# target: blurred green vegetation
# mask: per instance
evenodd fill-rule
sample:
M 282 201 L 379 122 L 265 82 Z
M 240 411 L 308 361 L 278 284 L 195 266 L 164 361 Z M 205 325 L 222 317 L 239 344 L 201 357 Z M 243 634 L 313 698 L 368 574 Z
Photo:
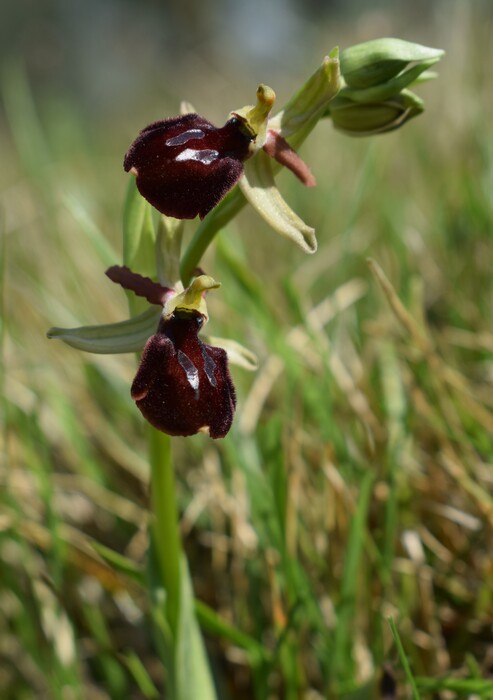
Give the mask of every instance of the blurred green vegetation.
M 2 48 L 0 147 L 1 454 L 0 471 L 0 694 L 2 698 L 153 698 L 161 695 L 166 681 L 152 643 L 140 571 L 145 559 L 148 494 L 145 427 L 128 394 L 135 367 L 134 356 L 90 357 L 45 338 L 47 327 L 116 321 L 126 317 L 126 299 L 102 274 L 108 265 L 121 262 L 121 213 L 126 183 L 120 160 L 138 130 L 153 119 L 176 113 L 180 99 L 189 99 L 203 115 L 219 123 L 231 110 L 251 101 L 259 81 L 273 84 L 281 104 L 333 46 L 393 34 L 447 50 L 438 80 L 421 88 L 428 111 L 401 131 L 364 141 L 336 134 L 330 123 L 320 124 L 301 151 L 318 180 L 318 188 L 305 190 L 286 172 L 278 177 L 281 190 L 295 210 L 318 230 L 319 252 L 308 258 L 271 232 L 247 207 L 221 234 L 203 266 L 223 283 L 223 292 L 210 297 L 210 334 L 231 337 L 252 348 L 261 360 L 256 376 L 233 369 L 240 401 L 233 431 L 223 442 L 200 437 L 174 440 L 184 539 L 219 695 L 223 699 L 405 697 L 411 681 L 423 698 L 493 698 L 493 274 L 493 165 L 491 12 L 487 3 L 431 3 L 423 18 L 382 4 L 372 11 L 325 12 L 319 22 L 297 19 L 295 39 L 255 52 L 254 36 L 241 62 L 226 39 L 228 25 L 208 26 L 205 47 L 187 41 L 159 49 L 159 24 L 146 44 L 151 18 L 168 16 L 151 2 L 148 15 L 131 2 L 111 4 L 123 24 L 106 47 L 112 70 L 105 74 L 104 48 L 88 30 L 70 51 L 70 21 L 56 26 L 20 3 L 12 20 L 29 51 L 10 41 Z M 79 70 L 72 83 L 68 72 L 42 62 L 64 60 L 34 51 L 40 38 L 54 36 L 53 50 L 63 48 Z M 99 98 L 93 100 L 90 66 Z M 204 31 L 197 15 L 194 38 Z M 394 636 L 387 618 L 393 617 L 399 637 Z

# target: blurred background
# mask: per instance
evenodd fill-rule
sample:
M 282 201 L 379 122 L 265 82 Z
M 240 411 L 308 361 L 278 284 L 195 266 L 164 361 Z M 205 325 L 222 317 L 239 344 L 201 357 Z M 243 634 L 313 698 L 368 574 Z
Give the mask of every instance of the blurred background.
M 277 177 L 283 195 L 306 222 L 316 227 L 320 251 L 310 258 L 274 234 L 248 207 L 219 236 L 204 264 L 227 293 L 210 295 L 211 334 L 235 338 L 259 354 L 260 368 L 256 375 L 233 369 L 239 396 L 237 419 L 228 439 L 215 443 L 200 436 L 174 440 L 184 536 L 197 597 L 269 651 L 269 661 L 256 662 L 234 634 L 209 628 L 207 643 L 221 698 L 382 697 L 384 681 L 391 697 L 405 697 L 405 677 L 385 618 L 395 617 L 423 697 L 492 697 L 493 645 L 491 528 L 493 524 L 493 366 L 492 299 L 493 88 L 491 83 L 493 7 L 490 2 L 434 1 L 251 0 L 174 0 L 19 0 L 2 5 L 0 27 L 0 309 L 1 313 L 0 610 L 0 694 L 2 698 L 153 698 L 163 692 L 165 677 L 151 640 L 144 593 L 132 568 L 145 561 L 147 501 L 146 430 L 128 394 L 136 364 L 133 355 L 91 357 L 45 338 L 48 327 L 114 322 L 127 317 L 126 297 L 103 276 L 107 266 L 121 263 L 121 217 L 128 177 L 122 170 L 123 155 L 141 127 L 177 112 L 182 99 L 219 126 L 231 111 L 253 102 L 260 81 L 274 87 L 280 108 L 336 45 L 342 48 L 378 37 L 394 36 L 447 50 L 437 80 L 418 87 L 428 109 L 399 131 L 365 140 L 338 134 L 329 121 L 321 122 L 300 151 L 317 178 L 318 187 L 307 191 L 286 172 Z M 375 258 L 393 286 L 387 299 L 365 260 Z M 102 556 L 98 543 L 123 556 L 131 570 Z

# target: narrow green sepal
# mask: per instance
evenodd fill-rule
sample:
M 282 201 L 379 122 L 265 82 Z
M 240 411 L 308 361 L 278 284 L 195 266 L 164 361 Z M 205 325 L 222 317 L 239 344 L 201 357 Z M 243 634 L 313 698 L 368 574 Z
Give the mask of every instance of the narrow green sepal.
M 314 253 L 317 248 L 317 243 L 314 229 L 303 222 L 293 211 L 282 197 L 275 183 L 271 165 L 271 159 L 262 151 L 245 164 L 244 174 L 240 180 L 239 185 L 245 197 L 253 207 L 276 232 L 295 243 L 306 253 Z
M 219 347 L 225 350 L 228 356 L 228 360 L 230 364 L 240 367 L 249 371 L 257 371 L 259 364 L 257 356 L 251 351 L 236 341 L 232 339 L 216 337 L 217 336 L 204 337 L 204 341 L 214 346 Z
M 139 315 L 118 323 L 103 325 L 86 326 L 68 329 L 55 327 L 50 329 L 47 334 L 48 338 L 61 340 L 70 346 L 83 351 L 98 354 L 120 354 L 141 351 L 149 337 L 154 334 L 163 309 L 155 307 L 148 307 L 148 309 Z

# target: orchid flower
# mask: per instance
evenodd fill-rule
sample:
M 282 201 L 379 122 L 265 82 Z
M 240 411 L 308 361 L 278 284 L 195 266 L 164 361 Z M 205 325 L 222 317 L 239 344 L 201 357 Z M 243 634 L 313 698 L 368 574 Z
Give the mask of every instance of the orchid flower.
M 189 436 L 203 431 L 213 438 L 224 437 L 230 429 L 236 405 L 236 396 L 228 365 L 228 358 L 234 363 L 248 369 L 256 369 L 256 357 L 237 342 L 215 338 L 212 345 L 202 340 L 198 334 L 208 321 L 205 293 L 220 286 L 212 277 L 199 273 L 186 289 L 177 279 L 177 262 L 172 255 L 181 232 L 174 230 L 174 239 L 164 235 L 166 227 L 164 222 L 156 246 L 159 283 L 134 272 L 125 266 L 112 266 L 105 273 L 110 279 L 150 303 L 149 308 L 139 315 L 119 323 L 70 329 L 52 328 L 48 333 L 48 338 L 57 338 L 78 349 L 100 354 L 142 351 L 140 364 L 131 387 L 131 395 L 143 415 L 154 427 L 170 435 Z

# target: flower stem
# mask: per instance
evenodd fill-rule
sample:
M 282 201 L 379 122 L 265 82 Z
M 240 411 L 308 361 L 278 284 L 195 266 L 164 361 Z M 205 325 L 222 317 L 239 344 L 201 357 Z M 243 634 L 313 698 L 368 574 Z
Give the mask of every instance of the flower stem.
M 189 285 L 195 269 L 199 264 L 202 257 L 217 233 L 232 220 L 246 203 L 244 196 L 237 185 L 221 202 L 218 206 L 209 213 L 197 228 L 194 235 L 182 257 L 180 268 L 181 279 L 185 287 Z
M 166 612 L 168 621 L 172 634 L 176 639 L 180 606 L 180 577 L 181 543 L 178 522 L 178 511 L 176 499 L 171 443 L 170 437 L 150 427 L 149 440 L 149 452 L 151 471 L 151 506 L 152 516 L 150 531 L 162 584 L 166 592 Z

